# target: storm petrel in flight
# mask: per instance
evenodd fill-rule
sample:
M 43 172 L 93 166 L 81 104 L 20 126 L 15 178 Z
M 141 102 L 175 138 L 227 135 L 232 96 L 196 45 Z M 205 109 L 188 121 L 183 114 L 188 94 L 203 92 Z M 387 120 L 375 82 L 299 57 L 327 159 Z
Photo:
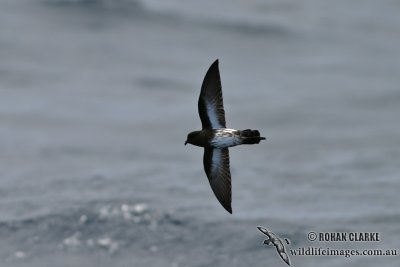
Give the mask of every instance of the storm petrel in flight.
M 272 232 L 263 227 L 259 226 L 257 226 L 258 230 L 264 234 L 267 235 L 268 239 L 264 240 L 263 243 L 263 244 L 276 246 L 275 247 L 276 249 L 278 254 L 279 254 L 283 261 L 287 263 L 290 267 L 290 260 L 282 241 L 281 240 L 279 237 Z M 289 243 L 287 239 L 285 239 L 287 243 L 288 242 Z
M 223 207 L 230 213 L 232 213 L 231 202 L 231 177 L 229 163 L 229 152 L 228 147 L 244 144 L 257 144 L 266 138 L 260 136 L 259 130 L 238 130 L 226 128 L 225 115 L 223 104 L 222 89 L 217 59 L 210 67 L 205 76 L 202 84 L 200 96 L 198 102 L 198 110 L 202 125 L 202 130 L 189 133 L 185 145 L 189 143 L 196 146 L 204 147 L 204 154 L 203 159 L 204 169 L 212 189 L 216 197 Z

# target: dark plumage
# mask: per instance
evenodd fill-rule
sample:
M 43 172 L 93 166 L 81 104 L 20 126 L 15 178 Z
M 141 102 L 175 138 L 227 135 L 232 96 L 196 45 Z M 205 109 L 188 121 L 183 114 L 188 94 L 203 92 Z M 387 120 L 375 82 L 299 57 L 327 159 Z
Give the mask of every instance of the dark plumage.
M 204 78 L 198 103 L 198 108 L 199 114 L 202 124 L 202 130 L 190 132 L 184 145 L 188 143 L 197 146 L 204 147 L 204 155 L 203 159 L 204 169 L 209 180 L 212 189 L 215 195 L 221 204 L 228 212 L 232 213 L 231 202 L 231 177 L 229 163 L 229 152 L 228 147 L 244 144 L 257 144 L 266 138 L 260 136 L 259 130 L 249 130 L 251 129 L 242 130 L 226 129 L 225 114 L 223 105 L 223 101 L 221 83 L 218 65 L 218 59 L 210 66 Z

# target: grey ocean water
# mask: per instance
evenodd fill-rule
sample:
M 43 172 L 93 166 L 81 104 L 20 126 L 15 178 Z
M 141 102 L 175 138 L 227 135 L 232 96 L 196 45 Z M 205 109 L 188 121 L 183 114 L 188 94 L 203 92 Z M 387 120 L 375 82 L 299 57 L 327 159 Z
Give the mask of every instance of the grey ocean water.
M 262 247 L 263 236 L 255 227 L 261 225 L 290 240 L 289 248 L 313 246 L 328 247 L 336 244 L 307 241 L 307 232 L 380 232 L 382 241 L 372 243 L 341 243 L 344 248 L 400 249 L 400 48 L 400 3 L 393 0 L 356 0 L 350 1 L 304 0 L 192 1 L 20 0 L 1 0 L 0 5 L 0 266 L 172 266 L 286 266 L 273 248 Z M 202 168 L 202 149 L 183 145 L 187 133 L 200 127 L 197 111 L 197 99 L 203 77 L 209 65 L 219 57 L 228 127 L 240 129 L 250 128 L 259 129 L 268 140 L 258 146 L 239 146 L 231 149 L 231 168 L 233 183 L 233 215 L 229 215 L 216 201 Z M 400 257 L 291 257 L 292 266 L 398 266 Z

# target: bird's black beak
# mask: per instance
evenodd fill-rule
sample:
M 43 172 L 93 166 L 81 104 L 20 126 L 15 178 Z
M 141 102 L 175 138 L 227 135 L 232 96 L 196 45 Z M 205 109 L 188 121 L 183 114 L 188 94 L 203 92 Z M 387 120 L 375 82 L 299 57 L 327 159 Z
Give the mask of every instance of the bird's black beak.
M 184 144 L 186 147 L 186 145 L 188 142 L 186 140 Z

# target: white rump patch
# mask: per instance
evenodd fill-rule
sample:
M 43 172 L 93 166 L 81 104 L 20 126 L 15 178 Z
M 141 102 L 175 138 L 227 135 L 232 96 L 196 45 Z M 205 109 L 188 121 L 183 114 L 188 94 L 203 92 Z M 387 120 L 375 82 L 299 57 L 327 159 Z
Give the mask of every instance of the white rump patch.
M 240 136 L 237 135 L 237 130 L 231 129 L 227 129 L 223 128 L 221 129 L 216 129 L 215 132 L 215 137 L 211 141 L 211 145 L 216 148 L 225 148 L 235 146 L 241 144 Z

